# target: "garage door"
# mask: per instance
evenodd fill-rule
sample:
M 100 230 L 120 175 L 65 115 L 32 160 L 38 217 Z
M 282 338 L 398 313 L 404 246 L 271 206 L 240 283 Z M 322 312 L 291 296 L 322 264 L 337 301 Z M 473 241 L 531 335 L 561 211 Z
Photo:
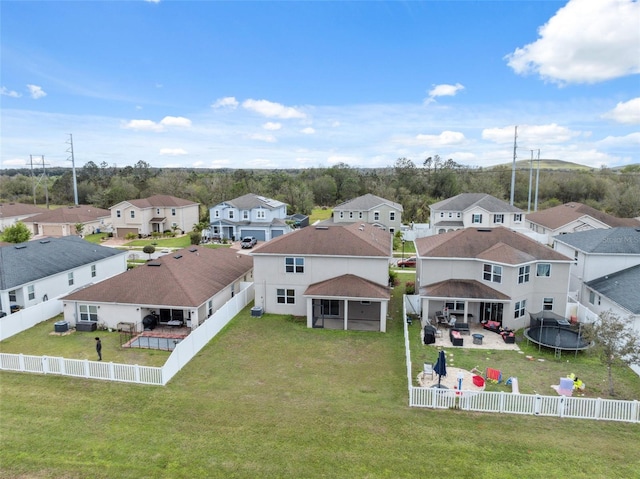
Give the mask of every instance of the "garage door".
M 249 236 L 254 236 L 257 240 L 261 241 L 265 241 L 266 237 L 265 231 L 261 230 L 241 229 L 240 231 L 242 239 L 243 238 Z
M 138 233 L 138 229 L 136 228 L 117 228 L 116 231 L 116 236 L 122 238 L 126 236 L 127 234 L 132 233 L 136 235 L 137 237 Z
M 41 225 L 42 229 L 42 234 L 45 236 L 62 236 L 63 234 L 63 226 L 61 225 Z
M 271 234 L 272 239 L 282 235 L 284 234 L 284 231 L 282 230 L 273 230 L 272 229 Z

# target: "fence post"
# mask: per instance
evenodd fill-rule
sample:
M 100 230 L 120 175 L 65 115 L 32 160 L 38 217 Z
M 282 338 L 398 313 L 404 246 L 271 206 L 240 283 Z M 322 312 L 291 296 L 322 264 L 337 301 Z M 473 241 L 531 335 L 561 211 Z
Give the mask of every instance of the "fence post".
M 109 376 L 111 380 L 115 380 L 114 366 L 113 362 L 110 362 L 108 366 L 109 368 Z
M 49 372 L 48 363 L 48 358 L 47 356 L 43 356 L 41 361 L 43 373 L 46 374 Z
M 540 414 L 541 404 L 541 399 L 542 399 L 540 395 L 536 394 L 534 406 L 534 415 L 538 415 Z
M 21 371 L 25 371 L 25 367 L 24 356 L 22 353 L 20 353 L 18 358 L 19 370 Z
M 597 398 L 595 410 L 595 419 L 600 419 L 601 411 L 602 398 Z
M 634 422 L 640 422 L 640 412 L 638 408 L 639 401 L 635 400 L 634 399 L 631 409 L 632 413 L 631 416 L 631 420 Z
M 66 375 L 66 359 L 64 358 L 60 358 L 60 374 L 62 375 Z
M 90 377 L 89 368 L 89 363 L 88 359 L 85 359 L 84 361 L 84 365 L 85 377 L 88 378 Z
M 135 364 L 137 365 L 134 365 L 135 381 L 136 383 L 140 383 L 140 376 L 139 365 Z
M 500 399 L 499 404 L 500 402 L 499 412 L 502 413 L 504 412 L 505 393 L 506 392 L 502 391 L 501 390 L 500 395 Z

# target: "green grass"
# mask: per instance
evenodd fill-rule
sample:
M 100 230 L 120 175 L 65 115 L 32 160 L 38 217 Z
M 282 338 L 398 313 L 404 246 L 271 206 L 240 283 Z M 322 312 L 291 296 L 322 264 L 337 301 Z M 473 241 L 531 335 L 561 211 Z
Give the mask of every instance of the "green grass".
M 309 224 L 312 224 L 317 221 L 322 221 L 330 218 L 333 210 L 329 208 L 323 209 L 325 208 L 314 208 L 309 218 Z
M 638 425 L 618 423 L 408 408 L 401 314 L 401 288 L 396 288 L 389 313 L 393 315 L 387 334 L 307 329 L 303 320 L 271 315 L 253 318 L 248 307 L 211 341 L 165 388 L 6 372 L 0 373 L 1 384 L 0 419 L 1 423 L 0 478 L 196 478 L 415 478 L 419 477 L 524 478 L 623 478 L 636 477 L 640 466 Z
M 85 235 L 84 238 L 86 241 L 97 244 L 100 244 L 102 239 L 104 238 L 108 238 L 108 233 L 97 233 L 95 234 Z
M 167 248 L 185 248 L 190 246 L 190 238 L 187 234 L 183 236 L 176 237 L 170 238 L 150 238 L 134 240 L 126 243 L 124 246 L 139 247 L 143 247 L 147 245 L 154 245 L 156 249 Z
M 405 241 L 404 246 L 404 252 L 406 258 L 413 255 L 416 253 L 415 244 L 413 241 Z M 403 250 L 401 242 L 394 242 L 394 256 L 401 256 Z
M 21 333 L 0 342 L 0 352 L 4 353 L 25 354 L 42 356 L 63 357 L 73 359 L 84 359 L 97 360 L 95 349 L 95 337 L 100 336 L 103 347 L 103 360 L 108 362 L 132 364 L 151 366 L 162 366 L 169 356 L 170 352 L 143 349 L 125 348 L 121 347 L 121 333 L 105 331 L 83 332 L 75 332 L 65 335 L 50 334 L 54 331 L 54 323 L 63 319 L 61 315 L 41 323 Z

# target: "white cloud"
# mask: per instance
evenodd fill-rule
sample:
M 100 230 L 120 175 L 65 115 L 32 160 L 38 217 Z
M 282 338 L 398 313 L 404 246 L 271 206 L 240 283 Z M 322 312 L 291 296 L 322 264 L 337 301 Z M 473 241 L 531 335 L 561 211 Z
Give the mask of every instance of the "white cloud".
M 131 120 L 122 126 L 125 127 L 123 128 L 144 131 L 152 131 L 157 132 L 164 131 L 168 127 L 178 127 L 187 128 L 191 126 L 192 122 L 188 118 L 180 117 L 166 116 L 158 123 L 151 120 Z
M 155 122 L 151 120 L 131 120 L 122 126 L 127 129 L 146 131 L 162 131 L 165 129 L 162 125 Z
M 603 115 L 604 118 L 609 118 L 619 123 L 630 124 L 640 124 L 640 96 L 626 102 L 619 102 L 614 109 Z
M 420 134 L 416 136 L 416 140 L 421 144 L 424 144 L 433 147 L 453 145 L 458 145 L 465 142 L 465 138 L 464 134 L 460 132 L 448 131 L 444 131 L 438 135 L 434 135 Z
M 244 101 L 242 105 L 245 109 L 255 112 L 267 117 L 273 117 L 282 119 L 303 118 L 307 117 L 304 113 L 292 107 L 287 107 L 278 103 L 267 101 L 269 100 L 257 100 L 249 99 Z
M 213 108 L 217 108 L 236 109 L 239 104 L 235 97 L 225 97 L 218 99 L 210 106 Z
M 0 95 L 7 96 L 14 98 L 18 98 L 22 96 L 21 94 L 16 91 L 10 90 L 3 86 L 3 87 L 0 88 Z
M 310 135 L 315 133 L 315 129 L 311 127 L 307 127 L 303 129 L 302 128 L 301 133 Z
M 456 85 L 446 84 L 433 85 L 433 87 L 428 93 L 428 97 L 425 101 L 425 103 L 429 103 L 434 102 L 437 97 L 446 96 L 454 96 L 460 91 L 464 89 L 463 85 L 459 83 L 454 84 Z
M 600 147 L 616 147 L 621 146 L 625 147 L 629 146 L 640 147 L 640 132 L 636 132 L 623 136 L 608 136 L 601 140 L 596 143 Z
M 215 160 L 211 161 L 210 166 L 212 168 L 227 168 L 231 166 L 232 164 L 231 160 L 227 159 L 222 159 L 218 160 Z
M 31 98 L 35 99 L 39 99 L 47 95 L 47 94 L 41 87 L 36 85 L 28 84 L 27 87 L 30 93 Z
M 263 127 L 265 130 L 276 131 L 281 129 L 282 128 L 282 124 L 281 123 L 273 122 L 268 122 L 264 124 Z
M 161 121 L 160 124 L 165 126 L 184 127 L 190 127 L 192 123 L 189 119 L 182 117 L 165 116 Z
M 8 167 L 12 166 L 19 167 L 23 167 L 27 165 L 27 161 L 25 159 L 13 158 L 15 159 L 11 159 L 3 161 L 2 162 L 3 167 Z
M 250 139 L 267 142 L 268 143 L 274 143 L 278 140 L 272 135 L 268 135 L 260 133 L 258 133 L 250 135 Z
M 187 151 L 181 148 L 161 148 L 159 152 L 161 156 L 177 156 L 188 155 Z
M 545 24 L 539 28 L 539 37 L 536 41 L 516 50 L 504 58 L 508 60 L 508 65 L 518 74 L 537 73 L 543 79 L 562 84 L 567 83 L 595 83 L 632 74 L 640 73 L 640 56 L 637 51 L 640 40 L 640 29 L 637 22 L 640 17 L 640 2 L 633 0 L 571 0 Z
M 553 123 L 546 125 L 522 125 L 518 127 L 518 134 L 517 143 L 520 147 L 527 148 L 538 148 L 541 144 L 566 142 L 583 134 L 581 132 L 573 131 L 568 128 Z M 488 140 L 497 143 L 513 143 L 515 130 L 514 125 L 501 128 L 491 128 L 482 130 L 482 139 Z

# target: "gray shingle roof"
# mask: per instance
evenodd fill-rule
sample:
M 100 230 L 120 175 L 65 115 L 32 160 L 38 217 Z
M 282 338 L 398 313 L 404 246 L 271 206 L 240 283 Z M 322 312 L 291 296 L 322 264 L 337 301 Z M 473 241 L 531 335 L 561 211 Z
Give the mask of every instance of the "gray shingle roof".
M 463 211 L 476 206 L 480 207 L 491 213 L 498 213 L 507 212 L 522 213 L 522 210 L 488 194 L 480 193 L 463 193 L 431 205 L 429 206 L 433 210 Z
M 554 236 L 554 239 L 559 242 L 564 243 L 586 253 L 605 254 L 640 254 L 640 228 L 620 227 L 619 228 L 603 229 L 596 229 Z
M 0 290 L 9 290 L 15 287 L 60 273 L 116 255 L 126 254 L 126 251 L 119 250 L 90 243 L 75 236 L 45 239 L 41 240 L 0 247 Z
M 51 223 L 66 224 L 87 223 L 96 221 L 100 219 L 105 219 L 110 218 L 110 211 L 103 209 L 94 207 L 90 205 L 80 205 L 76 206 L 63 207 L 45 211 L 39 214 L 28 218 L 24 223 Z
M 599 293 L 599 294 L 608 298 L 629 311 L 633 314 L 640 314 L 640 264 L 633 267 L 587 282 L 587 286 Z
M 633 227 L 640 226 L 640 221 L 633 218 L 619 218 L 584 204 L 575 202 L 568 203 L 532 213 L 527 214 L 526 220 L 553 230 L 555 230 L 572 222 L 588 216 L 597 220 L 611 227 Z
M 280 207 L 284 205 L 284 203 L 280 201 L 271 199 L 250 193 L 234 199 L 224 202 L 241 210 L 249 210 L 261 207 L 272 210 Z
M 179 198 L 169 195 L 154 195 L 148 198 L 128 200 L 126 202 L 138 208 L 143 209 L 163 207 L 180 207 L 193 205 L 197 205 L 199 203 Z M 113 209 L 118 205 L 122 204 L 122 202 L 109 208 Z
M 393 202 L 372 194 L 365 194 L 365 195 L 349 200 L 338 205 L 333 209 L 336 211 L 344 210 L 351 211 L 367 211 L 385 204 L 391 206 L 400 211 L 403 211 L 403 207 L 399 203 Z

